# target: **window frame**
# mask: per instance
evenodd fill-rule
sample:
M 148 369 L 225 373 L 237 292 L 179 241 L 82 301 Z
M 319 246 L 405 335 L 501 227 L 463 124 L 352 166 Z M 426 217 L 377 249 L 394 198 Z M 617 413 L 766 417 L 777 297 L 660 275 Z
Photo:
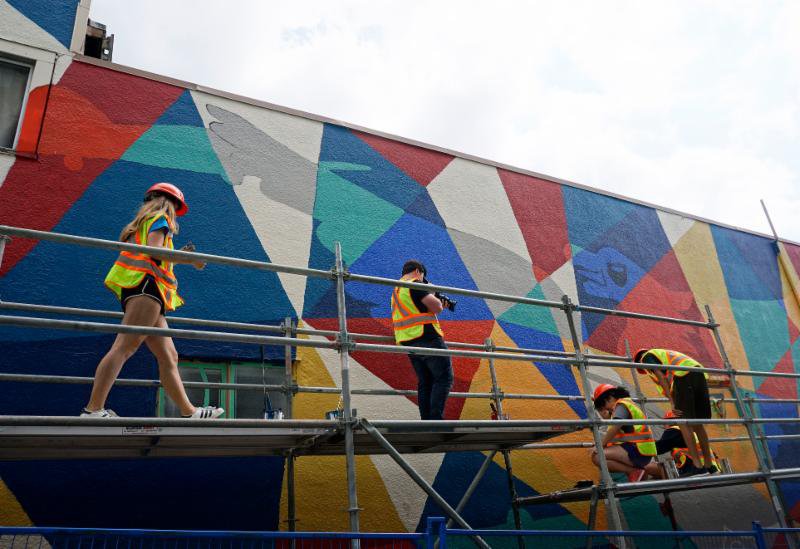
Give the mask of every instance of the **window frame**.
M 22 99 L 19 116 L 17 122 L 13 140 L 10 148 L 0 145 L 0 151 L 5 151 L 12 152 L 16 151 L 21 130 L 25 117 L 29 97 L 31 90 L 31 84 L 36 66 L 36 60 L 23 58 L 0 51 L 0 61 L 15 65 L 26 67 L 28 70 L 25 88 Z
M 283 374 L 285 367 L 282 361 L 268 360 L 263 363 L 259 362 L 237 361 L 219 361 L 189 360 L 179 360 L 177 368 L 190 368 L 199 369 L 203 382 L 208 382 L 206 370 L 213 370 L 220 371 L 220 383 L 236 383 L 238 368 L 250 368 L 279 370 Z M 207 406 L 209 401 L 209 391 L 220 390 L 220 406 L 224 407 L 226 411 L 223 417 L 227 419 L 237 419 L 236 408 L 238 389 L 219 389 L 203 388 L 203 403 L 193 403 L 199 406 Z M 166 417 L 166 402 L 167 396 L 163 386 L 158 386 L 156 400 L 156 417 Z M 259 418 L 246 418 L 250 420 Z M 268 381 L 267 384 L 275 384 Z

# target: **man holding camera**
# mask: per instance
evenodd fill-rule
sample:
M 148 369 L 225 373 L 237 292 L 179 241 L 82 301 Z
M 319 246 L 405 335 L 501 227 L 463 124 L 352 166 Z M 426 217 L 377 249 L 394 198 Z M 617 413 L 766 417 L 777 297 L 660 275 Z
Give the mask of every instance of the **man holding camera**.
M 400 345 L 438 349 L 446 349 L 443 332 L 435 315 L 447 307 L 452 310 L 455 305 L 449 299 L 436 293 L 396 286 L 391 299 L 392 320 L 396 343 Z M 449 356 L 410 354 L 410 359 L 418 379 L 418 405 L 422 420 L 443 420 L 444 407 L 453 382 L 453 372 Z M 420 261 L 410 260 L 403 265 L 401 281 L 428 283 L 425 266 Z

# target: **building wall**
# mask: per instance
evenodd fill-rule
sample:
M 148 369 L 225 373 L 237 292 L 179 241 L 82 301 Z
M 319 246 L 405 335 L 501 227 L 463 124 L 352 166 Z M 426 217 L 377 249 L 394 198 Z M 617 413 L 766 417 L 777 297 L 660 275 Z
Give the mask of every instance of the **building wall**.
M 135 211 L 146 188 L 155 181 L 172 181 L 185 191 L 191 212 L 181 220 L 177 246 L 191 239 L 202 252 L 329 270 L 338 241 L 351 272 L 397 278 L 403 261 L 414 256 L 427 264 L 430 280 L 440 284 L 555 300 L 565 294 L 584 305 L 703 320 L 706 303 L 721 324 L 723 342 L 736 369 L 790 372 L 800 358 L 800 311 L 770 239 L 481 161 L 179 83 L 132 74 L 113 65 L 80 60 L 60 50 L 51 81 L 36 82 L 29 95 L 50 98 L 24 116 L 36 146 L 17 155 L 0 154 L 0 223 L 114 240 Z M 272 529 L 285 527 L 286 505 L 283 459 L 0 462 L 0 523 L 87 526 Z M 177 268 L 186 303 L 180 316 L 276 324 L 289 315 L 305 327 L 329 329 L 337 325 L 334 287 L 326 280 L 209 265 L 204 271 Z M 113 252 L 15 239 L 7 246 L 0 271 L 2 300 L 113 310 L 119 306 L 101 282 L 114 257 Z M 556 350 L 573 350 L 563 314 L 555 310 L 461 297 L 455 312 L 440 315 L 448 340 Z M 0 333 L 0 371 L 90 376 L 113 338 L 81 333 L 5 328 Z M 364 530 L 416 530 L 437 509 L 386 456 L 358 456 L 356 469 Z M 625 353 L 625 347 L 668 347 L 686 352 L 713 369 L 722 363 L 709 331 L 584 313 L 580 321 L 584 342 L 594 352 Z M 347 529 L 344 458 L 303 458 L 296 463 L 300 530 Z M 681 528 L 741 528 L 755 519 L 774 523 L 764 490 L 756 485 L 679 494 L 673 498 Z M 579 479 L 598 478 L 585 450 L 513 451 L 517 491 L 526 496 L 570 487 Z M 2 414 L 76 415 L 88 398 L 89 386 L 3 384 Z M 499 382 L 504 392 L 581 395 L 579 379 L 568 366 L 497 361 Z M 485 457 L 478 451 L 408 457 L 414 466 L 454 505 Z M 503 460 L 497 458 L 463 514 L 473 527 L 510 527 L 512 523 Z M 414 389 L 415 379 L 406 357 L 360 352 L 352 354 L 353 387 Z M 390 335 L 388 288 L 349 282 L 346 300 L 351 331 Z M 340 384 L 338 355 L 332 350 L 298 349 L 296 375 L 300 385 L 331 386 Z M 523 509 L 525 528 L 582 528 L 588 517 L 588 504 L 550 505 Z M 585 418 L 582 402 L 505 400 L 511 418 Z M 355 396 L 354 404 L 362 418 L 418 418 L 412 398 Z M 260 350 L 249 346 L 177 341 L 182 357 L 209 360 L 258 360 Z M 108 405 L 124 416 L 153 415 L 156 397 L 152 390 L 116 387 Z M 24 21 L 39 41 L 27 47 L 54 53 L 64 37 L 12 1 L 0 14 Z M 456 357 L 454 391 L 487 391 L 490 385 L 487 361 Z M 670 528 L 653 496 L 622 502 L 630 528 Z M 797 398 L 797 383 L 777 378 L 741 378 L 746 393 L 764 398 Z M 336 396 L 301 394 L 295 400 L 296 418 L 320 418 L 336 405 Z M 445 412 L 449 419 L 489 419 L 487 401 L 450 398 Z M 748 444 L 724 444 L 717 448 L 741 472 L 757 466 Z M 157 378 L 153 357 L 141 350 L 126 366 L 123 376 Z M 797 466 L 795 441 L 770 444 L 777 467 Z M 633 384 L 629 371 L 591 368 L 592 381 Z M 800 515 L 798 483 L 784 482 L 784 495 L 794 516 Z M 761 405 L 762 415 L 797 417 L 797 405 Z M 793 269 L 800 269 L 800 247 L 785 245 Z M 562 437 L 558 441 L 589 441 L 588 431 Z M 792 426 L 773 426 L 768 433 L 795 433 Z M 187 502 L 210 500 L 220 505 L 187 507 Z M 642 378 L 644 393 L 656 397 L 655 389 Z M 662 406 L 648 405 L 648 414 L 662 414 Z

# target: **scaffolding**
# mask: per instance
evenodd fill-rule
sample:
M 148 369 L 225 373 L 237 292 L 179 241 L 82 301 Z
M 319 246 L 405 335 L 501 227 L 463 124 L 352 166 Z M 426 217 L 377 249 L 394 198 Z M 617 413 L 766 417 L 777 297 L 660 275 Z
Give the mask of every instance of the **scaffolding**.
M 286 395 L 286 419 L 279 421 L 236 419 L 210 423 L 168 418 L 122 418 L 102 419 L 31 416 L 0 416 L 0 459 L 88 458 L 233 455 L 285 455 L 287 476 L 288 530 L 296 530 L 294 460 L 304 455 L 345 455 L 350 531 L 359 532 L 359 508 L 356 490 L 355 454 L 388 454 L 431 499 L 461 528 L 472 529 L 460 514 L 498 451 L 503 455 L 516 530 L 521 530 L 520 506 L 545 502 L 591 501 L 590 528 L 595 518 L 597 501 L 605 499 L 610 529 L 624 530 L 620 497 L 764 482 L 778 526 L 786 529 L 791 523 L 777 480 L 800 478 L 800 468 L 776 468 L 768 447 L 768 441 L 794 439 L 800 435 L 765 435 L 763 425 L 800 423 L 800 418 L 758 418 L 755 413 L 754 403 L 800 403 L 800 399 L 770 399 L 743 397 L 736 376 L 800 378 L 800 374 L 735 370 L 730 362 L 711 309 L 705 306 L 707 320 L 702 321 L 577 305 L 566 294 L 559 302 L 446 286 L 410 282 L 351 273 L 343 262 L 340 244 L 335 245 L 335 264 L 328 271 L 194 252 L 150 247 L 93 238 L 0 225 L 0 266 L 6 240 L 16 237 L 147 254 L 168 260 L 181 259 L 332 280 L 336 287 L 338 331 L 301 328 L 289 317 L 279 326 L 169 316 L 170 324 L 192 327 L 188 329 L 129 326 L 110 323 L 21 315 L 35 313 L 120 320 L 122 313 L 70 307 L 0 301 L 0 311 L 15 311 L 19 314 L 0 314 L 0 325 L 104 333 L 128 333 L 285 347 L 285 376 L 282 384 L 184 382 L 185 387 L 254 391 L 280 391 Z M 728 379 L 731 397 L 723 402 L 734 404 L 740 418 L 701 420 L 603 420 L 593 409 L 588 367 L 632 369 L 640 366 L 627 355 L 594 354 L 585 350 L 575 316 L 586 312 L 645 321 L 667 323 L 710 330 L 724 368 L 709 370 Z M 392 336 L 349 332 L 344 288 L 348 281 L 424 290 L 557 309 L 564 314 L 573 350 L 562 351 L 496 346 L 490 338 L 482 344 L 449 341 L 447 350 L 395 345 Z M 359 351 L 479 358 L 487 360 L 491 379 L 491 392 L 451 392 L 450 397 L 488 399 L 494 404 L 500 420 L 392 421 L 357 416 L 351 404 L 352 395 L 415 396 L 415 390 L 351 388 L 350 354 Z M 756 458 L 758 471 L 629 483 L 614 482 L 603 453 L 601 427 L 635 424 L 657 425 L 690 424 L 744 425 L 747 437 L 712 437 L 711 442 L 749 441 Z M 519 497 L 515 489 L 511 450 L 540 450 L 591 447 L 596 448 L 601 481 L 597 485 L 532 497 Z M 490 452 L 455 509 L 406 460 L 403 454 L 467 450 Z M 497 380 L 496 360 L 525 361 L 576 368 L 583 395 L 552 395 L 503 392 Z M 299 386 L 294 379 L 292 349 L 300 346 L 337 350 L 340 359 L 341 387 Z M 587 419 L 506 419 L 503 402 L 512 399 L 583 402 Z M 292 399 L 298 393 L 341 394 L 342 408 L 337 420 L 293 420 Z M 91 384 L 93 377 L 0 373 L 0 382 Z M 543 442 L 581 429 L 590 429 L 593 442 Z M 118 386 L 159 387 L 159 381 L 148 379 L 118 379 Z M 663 402 L 667 399 L 645 398 L 634 373 L 637 402 Z M 693 370 L 688 367 L 648 364 L 648 368 L 667 370 Z M 488 545 L 476 536 L 475 543 L 484 548 Z M 320 336 L 327 339 L 305 339 L 300 336 Z

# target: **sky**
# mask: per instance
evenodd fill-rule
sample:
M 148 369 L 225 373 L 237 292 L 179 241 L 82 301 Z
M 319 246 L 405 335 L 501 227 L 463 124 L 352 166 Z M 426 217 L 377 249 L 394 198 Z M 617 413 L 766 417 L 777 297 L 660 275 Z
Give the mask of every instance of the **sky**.
M 90 16 L 115 34 L 113 58 L 115 62 L 514 166 L 741 228 L 772 234 L 759 201 L 764 198 L 779 237 L 800 243 L 800 31 L 800 2 L 722 0 L 569 2 L 436 0 L 336 0 L 273 2 L 250 0 L 92 0 Z

